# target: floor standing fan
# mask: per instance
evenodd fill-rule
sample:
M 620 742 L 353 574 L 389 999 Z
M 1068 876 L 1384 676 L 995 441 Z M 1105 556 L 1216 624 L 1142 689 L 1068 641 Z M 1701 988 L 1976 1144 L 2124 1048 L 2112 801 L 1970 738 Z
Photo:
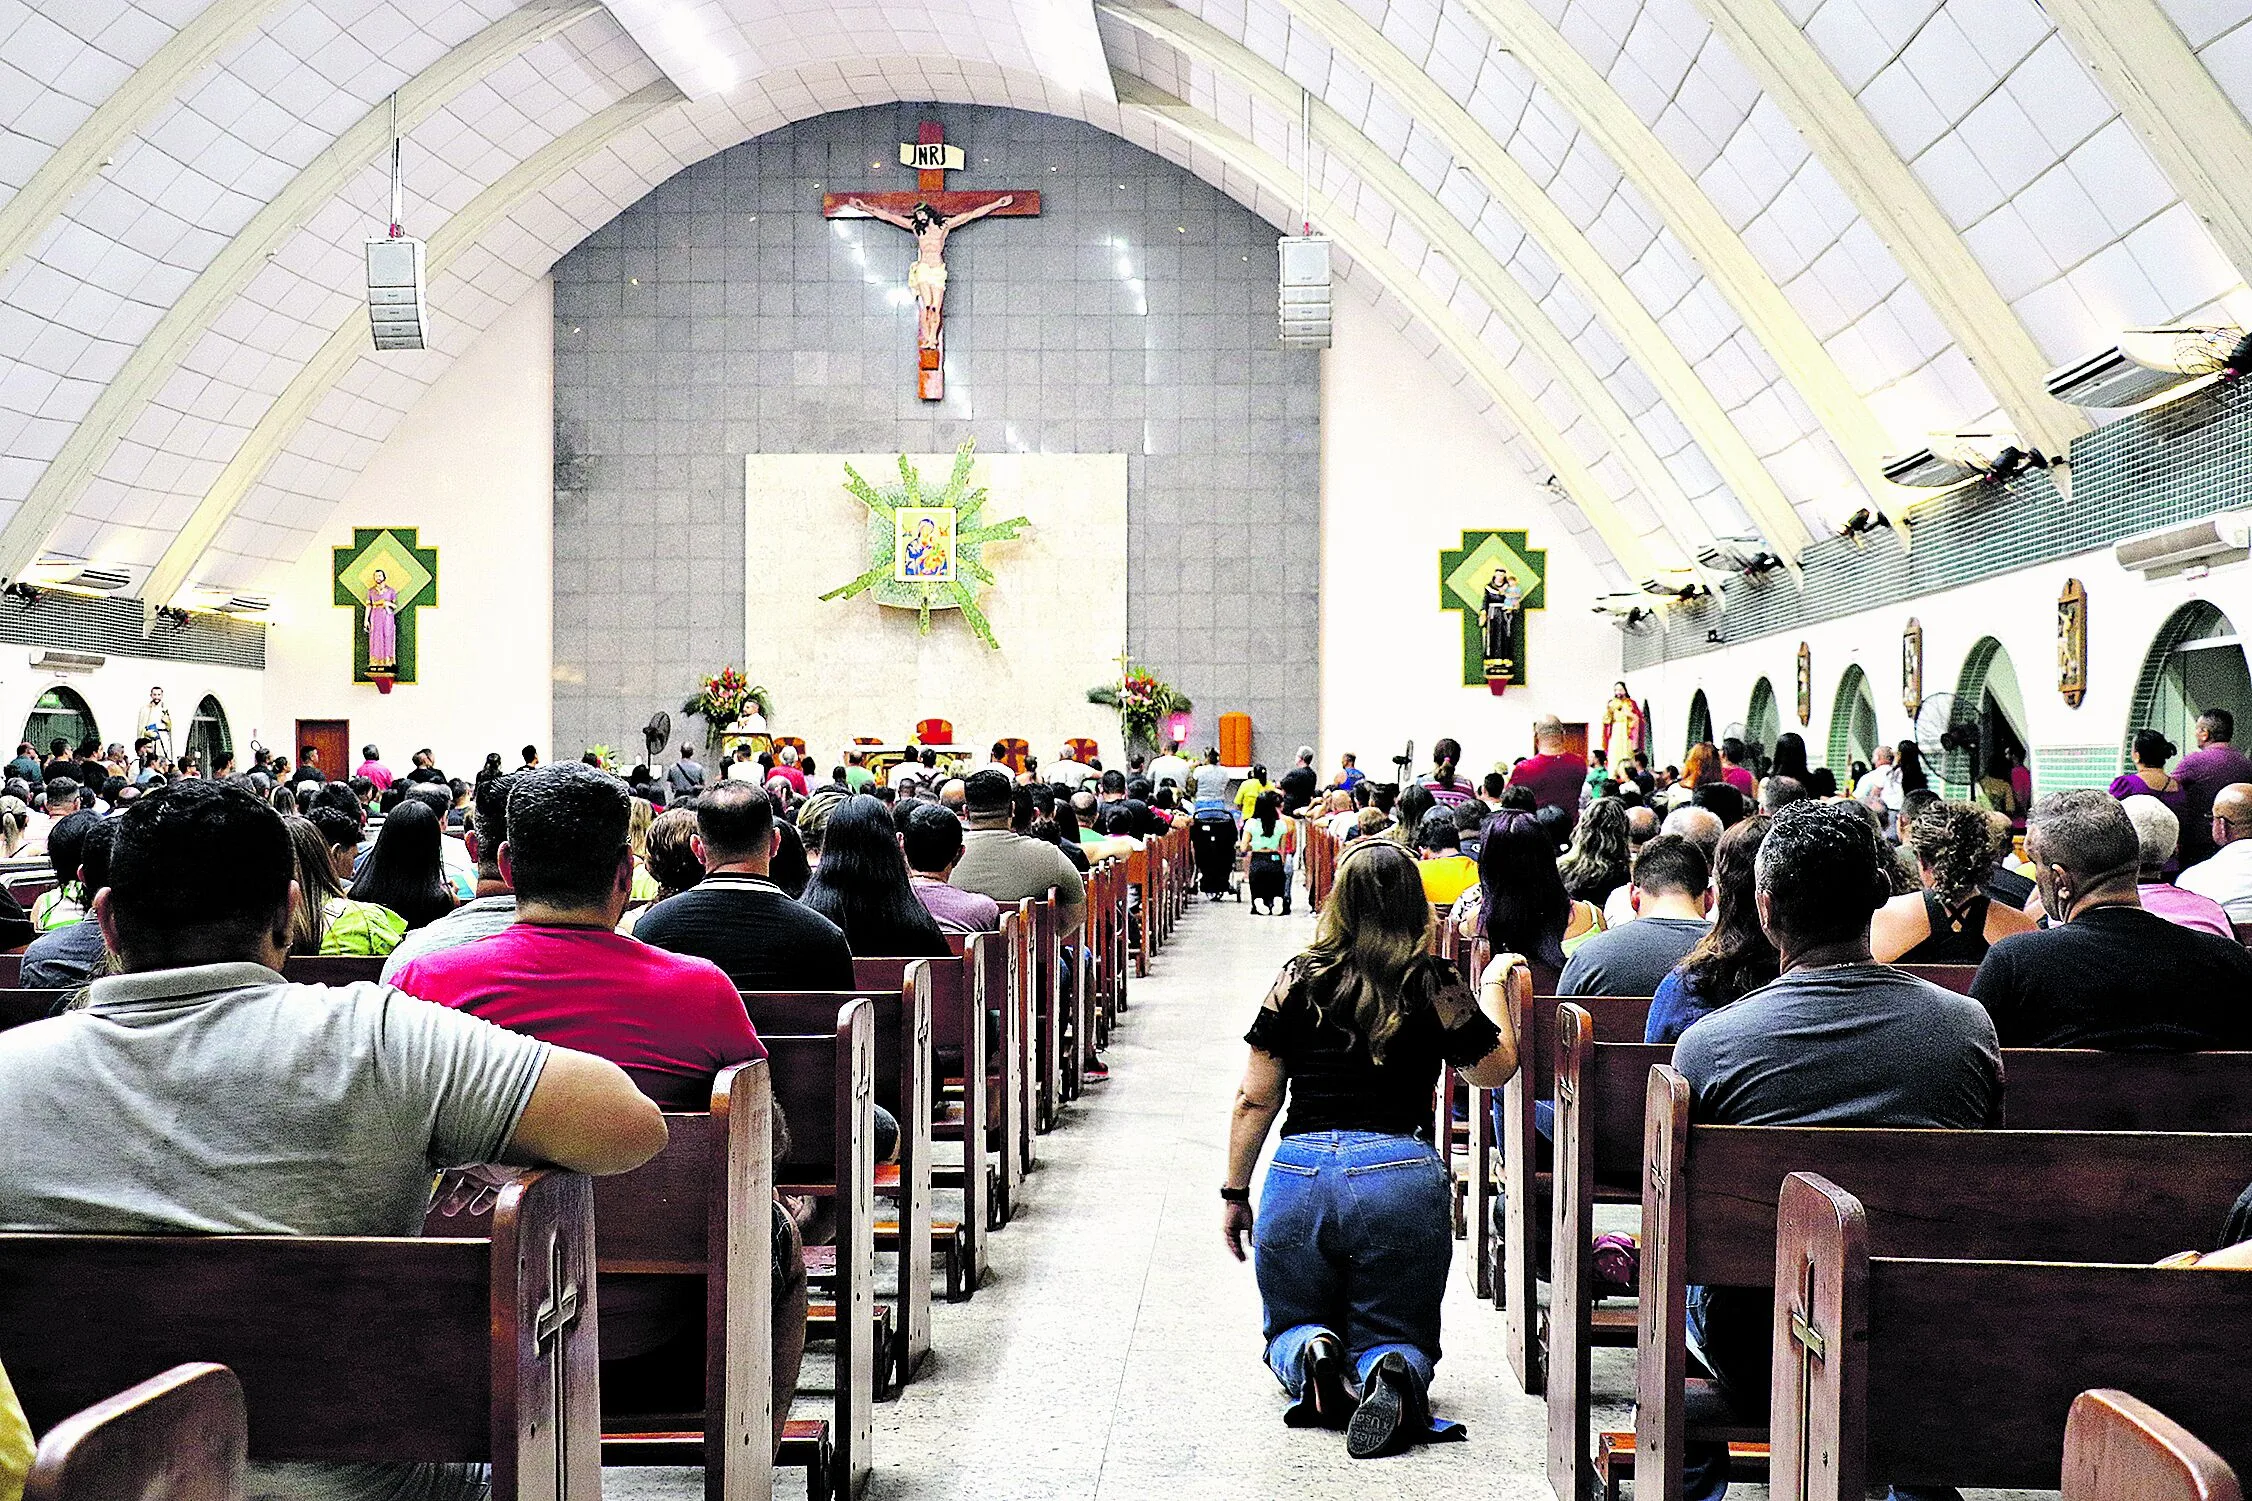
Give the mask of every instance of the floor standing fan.
M 670 742 L 672 731 L 672 722 L 669 714 L 660 710 L 649 721 L 642 732 L 648 764 L 654 769 L 662 758 L 663 751 Z

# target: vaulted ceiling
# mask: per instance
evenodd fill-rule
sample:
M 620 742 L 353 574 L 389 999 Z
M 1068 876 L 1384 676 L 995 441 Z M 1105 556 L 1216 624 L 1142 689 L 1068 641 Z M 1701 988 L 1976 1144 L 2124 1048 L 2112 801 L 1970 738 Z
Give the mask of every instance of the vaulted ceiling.
M 416 396 L 574 243 L 684 166 L 797 118 L 899 99 L 996 104 L 1079 117 L 1177 162 L 1285 230 L 1308 200 L 1347 277 L 1486 412 L 1615 584 L 1681 567 L 1715 537 L 1755 538 L 1787 557 L 1861 507 L 1897 508 L 1880 461 L 1939 432 L 2003 428 L 2054 454 L 2088 421 L 2044 393 L 2047 368 L 2105 348 L 2128 325 L 2251 322 L 2252 0 L 1282 0 L 235 0 L 10 0 L 0 24 L 0 579 L 60 556 L 127 570 L 152 604 L 258 589 L 299 554 Z M 404 146 L 409 229 L 429 239 L 434 348 L 377 356 L 366 337 L 360 243 L 387 223 L 393 111 Z

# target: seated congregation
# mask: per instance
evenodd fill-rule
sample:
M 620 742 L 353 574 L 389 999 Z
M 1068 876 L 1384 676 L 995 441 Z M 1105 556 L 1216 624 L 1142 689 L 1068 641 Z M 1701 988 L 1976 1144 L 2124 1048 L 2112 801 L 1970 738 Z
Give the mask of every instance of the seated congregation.
M 0 1496 L 22 1490 L 34 1430 L 67 1440 L 79 1412 L 179 1365 L 157 1408 L 208 1403 L 216 1368 L 249 1430 L 232 1455 L 253 1496 L 404 1498 L 594 1495 L 602 1465 L 703 1464 L 715 1495 L 765 1494 L 773 1465 L 802 1467 L 810 1496 L 857 1493 L 872 1470 L 872 1402 L 897 1395 L 933 1349 L 933 1277 L 951 1300 L 977 1293 L 988 1238 L 1016 1214 L 1036 1143 L 1104 1073 L 1100 1050 L 1186 903 L 1187 833 L 1116 773 L 1051 785 L 996 765 L 875 785 L 727 778 L 643 789 L 584 761 L 488 768 L 470 785 L 389 777 L 372 747 L 352 780 L 266 764 L 219 780 L 162 762 L 136 793 L 90 808 L 70 777 L 42 778 L 52 820 L 37 832 L 56 882 L 33 906 L 0 995 L 0 1286 Z M 808 1347 L 833 1351 L 833 1375 L 804 1387 Z
M 1466 783 L 1449 740 L 1425 777 L 1376 785 L 1346 761 L 1304 831 L 1315 942 L 1286 966 L 1256 1014 L 1233 1119 L 1222 1226 L 1230 1251 L 1256 1257 L 1270 1363 L 1288 1398 L 1288 1424 L 1340 1428 L 1356 1457 L 1462 1435 L 1432 1390 L 1453 1241 L 1468 1237 L 1468 1282 L 1499 1309 L 1498 1327 L 1448 1330 L 1448 1342 L 1502 1340 L 1514 1375 L 1548 1406 L 1547 1475 L 1560 1501 L 1636 1486 L 1675 1501 L 1724 1495 L 1733 1472 L 1827 1497 L 2059 1485 L 2066 1408 L 2087 1388 L 2126 1387 L 2232 1456 L 2252 1454 L 2244 1409 L 2223 1395 L 2230 1344 L 2252 1333 L 2252 1281 L 2183 1275 L 2252 1266 L 2252 960 L 2225 908 L 2239 844 L 2252 845 L 2252 765 L 2182 798 L 2151 736 L 2155 777 L 2047 794 L 2023 810 L 1947 800 L 1927 782 L 1912 741 L 1844 780 L 1807 764 L 1797 735 L 1783 735 L 1772 762 L 1742 744 L 1692 747 L 1687 774 L 1636 754 L 1615 774 L 1568 749 L 1558 723 L 1539 723 L 1535 755 Z M 1596 1405 L 1625 1399 L 1604 1347 L 1632 1350 L 1633 1429 L 1593 1432 Z M 2185 819 L 2209 812 L 2202 857 L 2183 862 Z M 1276 1119 L 1284 1125 L 1255 1210 L 1249 1190 Z M 2226 753 L 2234 725 L 2215 710 L 2199 738 Z

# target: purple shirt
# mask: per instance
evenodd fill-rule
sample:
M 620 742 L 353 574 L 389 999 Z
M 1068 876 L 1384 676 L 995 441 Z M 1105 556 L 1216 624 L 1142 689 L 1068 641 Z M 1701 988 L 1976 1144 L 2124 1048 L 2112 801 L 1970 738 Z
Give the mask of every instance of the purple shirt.
M 2210 898 L 2167 883 L 2148 883 L 2137 886 L 2142 908 L 2179 926 L 2233 940 L 2234 934 L 2231 922 L 2224 908 Z
M 2209 858 L 2214 851 L 2210 828 L 2213 803 L 2217 794 L 2229 785 L 2252 781 L 2252 761 L 2223 741 L 2182 756 L 2175 766 L 2175 775 L 2183 788 L 2179 861 L 2185 867 Z
M 993 932 L 1000 930 L 1000 909 L 995 899 L 916 874 L 911 880 L 912 890 L 943 931 L 952 933 Z

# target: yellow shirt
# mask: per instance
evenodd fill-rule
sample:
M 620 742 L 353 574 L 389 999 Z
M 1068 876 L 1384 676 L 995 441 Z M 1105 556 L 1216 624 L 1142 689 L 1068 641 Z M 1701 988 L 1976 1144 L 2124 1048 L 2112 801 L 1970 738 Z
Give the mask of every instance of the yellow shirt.
M 1254 815 L 1257 800 L 1259 796 L 1270 790 L 1269 784 L 1247 779 L 1235 794 L 1235 804 L 1244 818 L 1248 819 Z
M 0 1367 L 0 1501 L 19 1501 L 35 1452 L 32 1435 L 20 1404 L 4 1369 Z
M 1464 856 L 1456 855 L 1424 859 L 1418 863 L 1427 899 L 1435 904 L 1451 905 L 1466 891 L 1478 883 L 1478 862 Z

